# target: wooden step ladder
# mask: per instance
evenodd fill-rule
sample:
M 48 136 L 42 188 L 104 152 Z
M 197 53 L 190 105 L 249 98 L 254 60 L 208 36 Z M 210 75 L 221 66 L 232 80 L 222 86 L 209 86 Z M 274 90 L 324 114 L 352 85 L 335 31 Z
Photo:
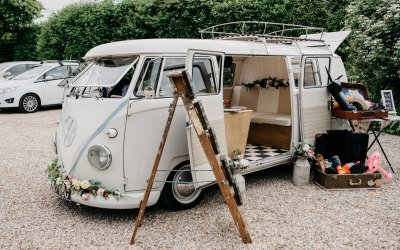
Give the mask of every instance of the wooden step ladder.
M 140 204 L 138 216 L 135 223 L 130 244 L 134 244 L 135 238 L 142 221 L 149 197 L 154 181 L 160 160 L 177 104 L 179 98 L 181 98 L 190 119 L 214 174 L 217 183 L 225 200 L 237 228 L 244 243 L 251 243 L 252 241 L 242 216 L 238 207 L 242 203 L 240 193 L 232 178 L 226 157 L 221 155 L 222 169 L 216 157 L 219 153 L 219 149 L 215 134 L 209 123 L 201 103 L 201 101 L 194 101 L 195 96 L 192 90 L 186 71 L 176 71 L 169 74 L 170 79 L 175 89 L 174 99 L 169 108 L 169 115 L 160 144 L 159 148 L 148 183 L 144 197 Z M 230 186 L 233 185 L 233 192 Z

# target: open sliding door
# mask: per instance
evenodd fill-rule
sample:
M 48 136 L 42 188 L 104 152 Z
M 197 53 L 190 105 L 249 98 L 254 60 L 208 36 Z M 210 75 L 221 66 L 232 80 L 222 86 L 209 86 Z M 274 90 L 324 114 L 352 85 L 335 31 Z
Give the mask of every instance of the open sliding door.
M 301 140 L 309 143 L 313 143 L 315 138 L 315 134 L 319 132 L 323 132 L 331 128 L 330 94 L 327 88 L 328 79 L 325 67 L 329 70 L 330 68 L 331 61 L 330 57 L 312 56 L 303 56 L 301 60 L 301 69 L 299 89 L 300 99 L 299 108 L 300 114 L 301 136 Z
M 188 49 L 185 68 L 189 75 L 189 79 L 194 93 L 196 97 L 194 101 L 201 100 L 204 112 L 216 136 L 219 148 L 221 154 L 226 154 L 226 145 L 224 121 L 223 100 L 222 79 L 224 54 L 220 52 L 204 51 L 194 50 Z M 190 160 L 192 171 L 193 181 L 197 189 L 208 185 L 215 181 L 215 178 L 201 144 L 193 127 L 187 117 L 189 126 L 187 128 L 187 136 Z

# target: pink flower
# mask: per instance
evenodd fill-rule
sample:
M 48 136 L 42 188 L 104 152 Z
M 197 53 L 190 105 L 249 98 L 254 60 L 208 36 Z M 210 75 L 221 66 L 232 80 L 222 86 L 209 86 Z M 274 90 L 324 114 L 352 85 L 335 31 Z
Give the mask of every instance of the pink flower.
M 103 196 L 105 189 L 101 188 L 99 188 L 97 192 L 97 195 L 99 195 Z
M 86 193 L 81 196 L 82 201 L 86 202 L 87 201 L 89 200 L 90 196 L 90 194 L 88 193 Z

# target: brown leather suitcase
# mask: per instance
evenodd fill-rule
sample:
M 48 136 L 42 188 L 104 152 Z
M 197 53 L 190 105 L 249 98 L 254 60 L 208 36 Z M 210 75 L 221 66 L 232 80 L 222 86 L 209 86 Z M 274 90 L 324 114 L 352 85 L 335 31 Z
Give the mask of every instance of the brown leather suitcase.
M 367 119 L 378 118 L 384 118 L 388 117 L 388 111 L 384 109 L 376 110 L 365 110 L 345 111 L 336 109 L 332 109 L 332 116 L 338 118 L 349 120 Z M 344 91 L 348 90 L 348 89 L 352 90 L 356 90 L 363 96 L 365 100 L 370 100 L 367 88 L 363 84 L 359 83 L 352 83 L 342 82 L 341 85 Z
M 366 133 L 357 133 L 346 130 L 332 130 L 325 133 L 318 133 L 315 138 L 315 154 L 319 153 L 323 155 L 325 159 L 330 158 L 335 155 L 338 155 L 342 163 L 354 162 L 359 161 L 364 163 L 366 159 L 369 135 Z M 321 171 L 314 165 L 314 176 L 313 180 L 315 184 L 325 189 L 333 190 L 352 189 L 358 189 L 362 188 L 369 189 L 373 189 L 380 188 L 382 175 L 378 173 L 348 174 L 341 175 L 335 174 L 326 174 Z

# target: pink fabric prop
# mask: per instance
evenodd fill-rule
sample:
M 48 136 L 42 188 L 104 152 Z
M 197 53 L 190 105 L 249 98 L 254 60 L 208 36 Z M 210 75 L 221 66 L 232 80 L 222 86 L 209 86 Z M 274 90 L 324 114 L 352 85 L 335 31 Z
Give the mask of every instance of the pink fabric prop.
M 374 173 L 374 172 L 378 171 L 383 174 L 386 180 L 389 181 L 390 181 L 392 177 L 392 173 L 388 173 L 380 166 L 381 162 L 381 157 L 378 151 L 376 151 L 371 155 L 370 155 L 367 161 L 366 165 L 369 167 L 368 172 Z

